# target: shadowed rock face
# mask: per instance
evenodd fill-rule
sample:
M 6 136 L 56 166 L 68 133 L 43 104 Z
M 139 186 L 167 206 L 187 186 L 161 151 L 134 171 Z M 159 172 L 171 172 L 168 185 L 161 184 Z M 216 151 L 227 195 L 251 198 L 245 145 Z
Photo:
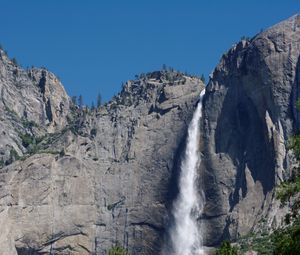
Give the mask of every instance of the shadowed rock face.
M 292 133 L 299 125 L 299 117 L 294 109 L 295 101 L 299 95 L 300 15 L 297 15 L 259 34 L 249 41 L 241 41 L 225 54 L 216 68 L 207 87 L 207 91 L 204 102 L 203 135 L 204 142 L 203 146 L 204 162 L 202 168 L 204 176 L 205 190 L 207 202 L 203 219 L 206 226 L 206 245 L 215 245 L 223 239 L 234 239 L 253 230 L 260 220 L 266 216 L 269 225 L 278 225 L 280 216 L 277 206 L 273 199 L 273 187 L 289 173 L 291 161 L 286 149 L 286 141 Z
M 176 176 L 171 178 L 179 146 L 184 139 L 187 126 L 191 118 L 201 91 L 204 86 L 200 79 L 188 77 L 176 72 L 155 72 L 137 80 L 127 82 L 120 94 L 96 112 L 91 112 L 70 107 L 69 99 L 60 84 L 52 74 L 45 70 L 32 69 L 27 72 L 2 59 L 0 63 L 2 69 L 0 86 L 6 91 L 1 97 L 0 109 L 4 113 L 6 104 L 12 111 L 6 111 L 4 121 L 0 123 L 0 128 L 6 132 L 0 143 L 3 147 L 11 146 L 20 156 L 25 155 L 22 160 L 12 159 L 13 163 L 6 160 L 12 155 L 2 155 L 6 165 L 0 171 L 0 254 L 107 254 L 107 250 L 117 243 L 129 249 L 130 254 L 158 254 L 163 237 L 167 212 L 167 207 L 176 191 L 174 180 Z M 26 146 L 20 136 L 25 133 L 38 137 L 44 136 L 38 148 Z M 23 76 L 19 83 L 15 83 L 16 75 L 9 69 L 16 70 Z M 25 94 L 24 99 L 14 104 L 20 94 Z M 36 123 L 33 127 L 27 127 L 30 120 Z M 23 114 L 25 107 L 28 113 Z

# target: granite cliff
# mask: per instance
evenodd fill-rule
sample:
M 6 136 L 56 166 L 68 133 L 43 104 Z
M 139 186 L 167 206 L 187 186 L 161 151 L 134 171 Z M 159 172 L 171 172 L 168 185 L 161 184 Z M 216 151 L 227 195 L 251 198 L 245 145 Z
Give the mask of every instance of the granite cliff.
M 106 254 L 109 249 L 117 243 L 128 249 L 130 254 L 159 254 L 167 227 L 170 206 L 177 193 L 177 179 L 181 153 L 184 145 L 187 128 L 204 85 L 200 79 L 174 71 L 161 71 L 149 73 L 126 83 L 118 95 L 95 111 L 79 108 L 73 104 L 57 77 L 45 69 L 23 69 L 11 61 L 4 52 L 0 51 L 0 254 L 10 255 L 41 254 Z M 224 239 L 234 240 L 260 227 L 264 218 L 263 227 L 273 228 L 279 225 L 287 208 L 280 208 L 274 196 L 274 187 L 288 176 L 294 160 L 287 148 L 287 140 L 299 127 L 299 115 L 294 109 L 295 101 L 299 95 L 300 15 L 297 15 L 247 40 L 240 41 L 224 55 L 209 81 L 203 103 L 203 114 L 200 143 L 202 162 L 198 170 L 199 184 L 204 186 L 206 202 L 203 215 L 199 219 L 205 229 L 205 246 L 216 246 Z
M 235 240 L 239 237 L 263 227 L 268 229 L 275 228 L 280 225 L 287 208 L 281 208 L 275 198 L 274 187 L 289 176 L 292 167 L 295 163 L 293 157 L 288 149 L 288 140 L 299 128 L 299 114 L 294 107 L 299 94 L 300 85 L 299 81 L 300 31 L 300 15 L 296 15 L 260 33 L 250 40 L 244 40 L 238 43 L 225 54 L 214 71 L 207 88 L 204 106 L 204 119 L 202 124 L 203 144 L 202 148 L 203 160 L 202 171 L 205 187 L 206 205 L 203 217 L 203 221 L 206 227 L 206 245 L 215 245 L 224 239 Z
M 121 92 L 108 103 L 96 111 L 81 109 L 71 103 L 58 79 L 50 71 L 37 69 L 23 70 L 8 59 L 2 51 L 0 63 L 1 69 L 1 156 L 2 168 L 0 172 L 0 220 L 2 228 L 0 235 L 0 254 L 106 254 L 109 249 L 117 243 L 129 249 L 130 254 L 158 254 L 165 227 L 164 219 L 167 214 L 166 206 L 172 195 L 169 188 L 177 150 L 185 135 L 186 129 L 204 84 L 197 78 L 189 77 L 174 71 L 163 71 L 150 73 L 125 84 Z

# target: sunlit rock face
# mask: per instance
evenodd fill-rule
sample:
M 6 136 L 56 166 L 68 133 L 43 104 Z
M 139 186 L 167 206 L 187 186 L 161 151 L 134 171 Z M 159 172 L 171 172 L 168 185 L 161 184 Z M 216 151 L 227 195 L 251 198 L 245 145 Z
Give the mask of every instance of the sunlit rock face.
M 4 152 L 0 172 L 0 219 L 1 225 L 0 254 L 106 254 L 111 247 L 118 244 L 129 250 L 130 254 L 159 254 L 165 229 L 167 210 L 176 191 L 176 186 L 173 173 L 180 148 L 180 143 L 184 141 L 186 130 L 195 109 L 200 93 L 204 86 L 201 80 L 172 71 L 166 71 L 150 73 L 125 84 L 120 94 L 114 97 L 112 101 L 93 112 L 73 106 L 56 77 L 46 70 L 33 69 L 26 72 L 6 59 L 1 61 L 1 83 L 2 91 L 0 108 L 4 114 L 0 126 L 3 138 L 0 142 Z M 29 141 L 24 140 L 24 134 L 30 135 Z
M 204 99 L 203 136 L 204 143 L 202 148 L 204 156 L 202 167 L 204 174 L 206 201 L 203 220 L 206 226 L 206 245 L 215 245 L 223 239 L 235 240 L 238 236 L 248 234 L 263 221 L 270 227 L 280 224 L 281 213 L 274 199 L 274 187 L 277 183 L 288 175 L 292 161 L 286 148 L 288 138 L 299 126 L 299 114 L 295 110 L 295 101 L 299 96 L 299 79 L 300 29 L 300 15 L 296 15 L 287 20 L 282 22 L 259 34 L 249 41 L 241 41 L 225 54 L 216 68 L 208 85 L 206 95 Z
M 21 156 L 26 153 L 26 149 L 20 138 L 20 133 L 24 134 L 28 132 L 33 135 L 41 137 L 47 133 L 52 133 L 63 129 L 67 124 L 67 116 L 70 111 L 70 100 L 59 80 L 55 75 L 45 69 L 39 69 L 35 68 L 24 70 L 9 59 L 4 51 L 0 49 L 0 141 L 0 161 L 4 163 L 10 159 L 9 151 L 14 150 Z

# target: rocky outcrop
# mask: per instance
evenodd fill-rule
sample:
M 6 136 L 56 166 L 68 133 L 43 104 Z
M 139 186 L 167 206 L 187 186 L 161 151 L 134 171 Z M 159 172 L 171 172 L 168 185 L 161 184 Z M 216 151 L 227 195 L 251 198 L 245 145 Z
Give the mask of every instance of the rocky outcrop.
M 81 110 L 75 107 L 67 108 L 69 104 L 62 87 L 56 87 L 56 78 L 44 70 L 33 69 L 27 73 L 21 71 L 28 81 L 30 89 L 22 87 L 18 93 L 36 93 L 28 95 L 28 109 L 27 118 L 36 122 L 39 130 L 47 133 L 38 144 L 38 150 L 30 154 L 25 153 L 22 161 L 18 160 L 0 170 L 0 222 L 5 222 L 5 228 L 0 234 L 0 254 L 105 254 L 114 244 L 120 244 L 129 250 L 130 254 L 158 254 L 164 232 L 167 207 L 173 195 L 170 188 L 174 166 L 177 156 L 176 152 L 185 135 L 187 126 L 191 118 L 200 93 L 204 86 L 199 79 L 186 76 L 177 72 L 156 72 L 145 75 L 136 80 L 127 82 L 120 93 L 110 102 L 96 111 Z M 22 102 L 19 107 L 6 103 L 10 107 L 16 111 L 19 118 L 23 118 L 22 111 L 26 104 Z M 15 83 L 5 85 L 8 90 L 13 90 Z M 63 116 L 68 116 L 69 123 L 65 123 Z M 18 133 L 11 124 L 11 132 Z M 47 113 L 49 100 L 51 114 Z M 62 105 L 61 111 L 54 108 Z M 48 128 L 54 133 L 50 134 Z
M 34 69 L 25 70 L 10 60 L 4 51 L 0 50 L 0 118 L 1 122 L 0 129 L 0 166 L 9 163 L 16 157 L 23 156 L 26 152 L 28 148 L 22 141 L 20 134 L 29 134 L 32 136 L 40 136 L 60 130 L 66 126 L 67 122 L 66 117 L 69 112 L 70 100 L 59 80 L 51 73 L 44 69 Z
M 291 168 L 292 160 L 287 150 L 287 140 L 299 126 L 299 114 L 295 110 L 295 101 L 299 96 L 300 15 L 297 15 L 259 34 L 249 41 L 241 41 L 225 54 L 216 68 L 208 85 L 206 95 L 204 99 L 203 138 L 203 156 L 202 172 L 204 180 L 206 199 L 203 221 L 206 227 L 205 244 L 214 246 L 224 239 L 229 239 L 233 240 L 254 230 L 261 221 L 265 221 L 268 226 L 277 226 L 281 215 L 274 197 L 274 186 L 288 176 Z

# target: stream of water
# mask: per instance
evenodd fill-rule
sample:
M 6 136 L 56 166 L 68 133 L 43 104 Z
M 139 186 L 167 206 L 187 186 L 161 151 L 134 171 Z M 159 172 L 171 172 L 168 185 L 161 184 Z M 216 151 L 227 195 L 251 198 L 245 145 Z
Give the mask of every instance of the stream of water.
M 204 197 L 201 193 L 201 187 L 196 187 L 196 179 L 197 175 L 196 173 L 201 160 L 199 151 L 200 135 L 200 122 L 202 115 L 202 100 L 206 90 L 203 90 L 200 95 L 200 99 L 188 129 L 188 134 L 186 142 L 186 147 L 183 159 L 181 165 L 179 180 L 179 194 L 173 205 L 172 212 L 174 219 L 174 224 L 170 231 L 172 255 L 205 255 L 204 251 L 202 247 L 203 231 L 202 233 L 201 228 L 197 222 L 197 218 L 201 215 L 203 209 Z

